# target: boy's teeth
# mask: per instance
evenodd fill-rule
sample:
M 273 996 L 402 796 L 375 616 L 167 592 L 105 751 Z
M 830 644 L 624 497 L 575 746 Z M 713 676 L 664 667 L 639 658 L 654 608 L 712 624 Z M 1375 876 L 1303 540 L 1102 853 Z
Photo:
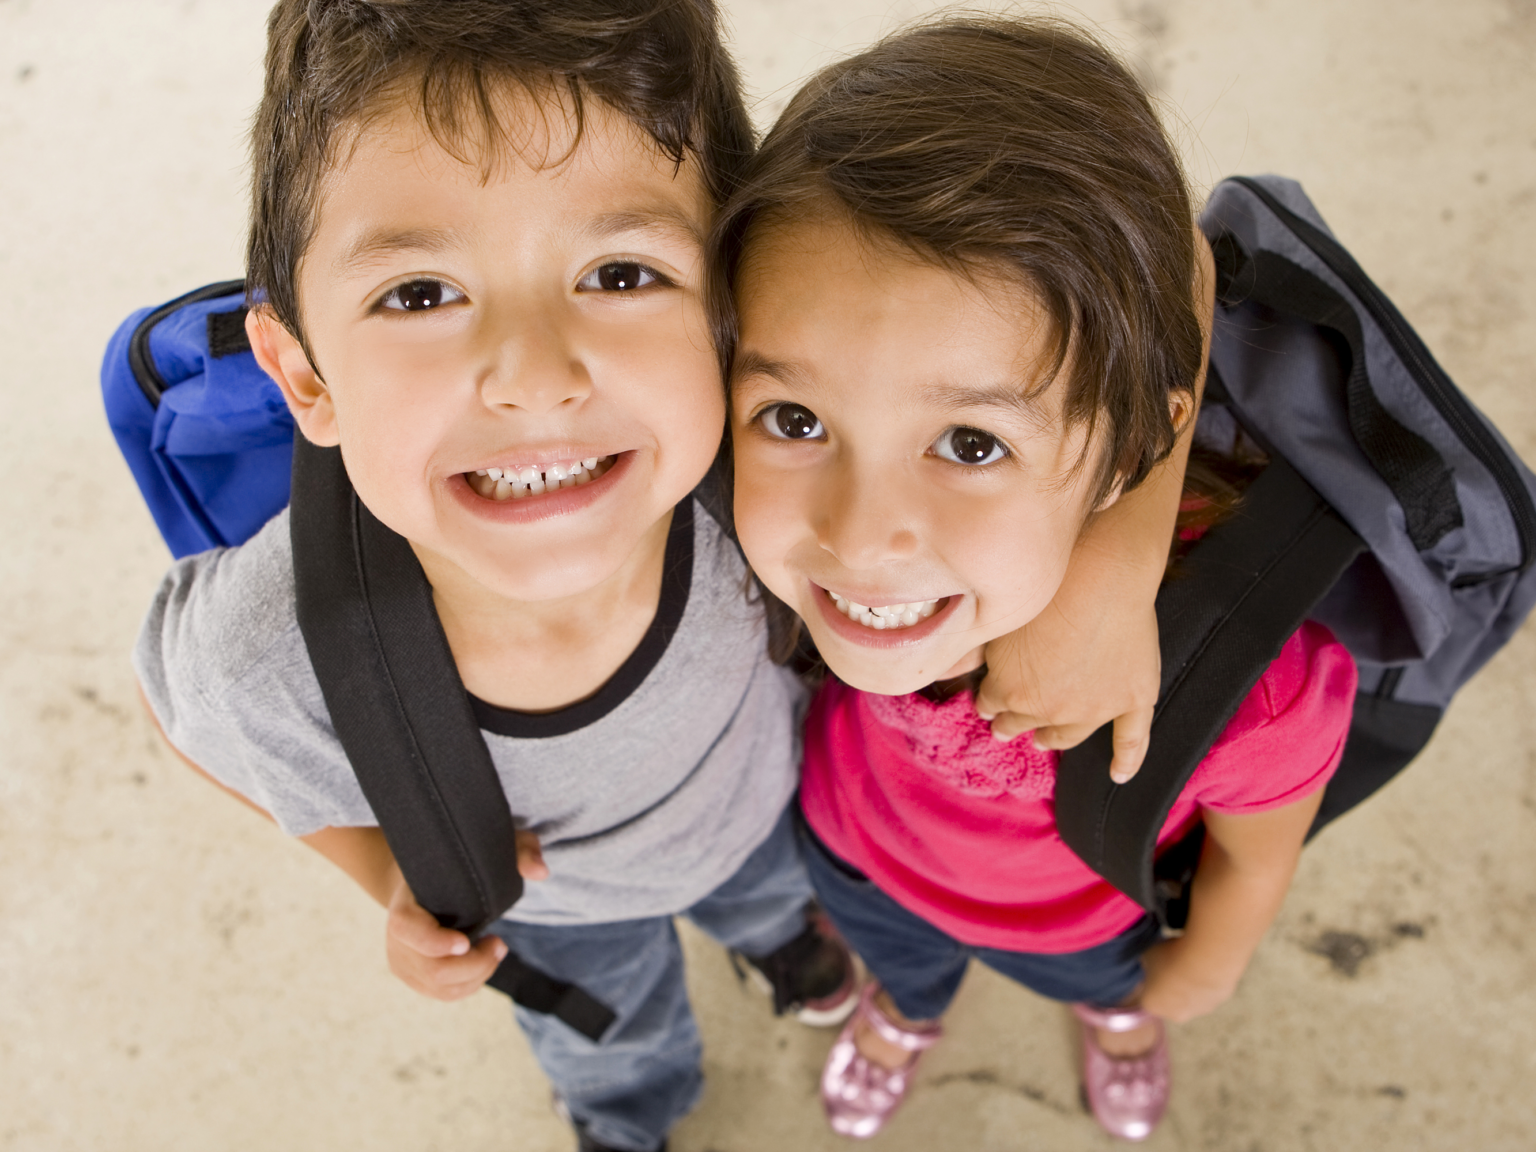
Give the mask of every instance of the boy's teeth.
M 613 465 L 615 458 L 608 456 L 569 462 L 542 463 L 517 469 L 493 467 L 465 474 L 471 486 L 480 496 L 498 501 L 521 498 L 585 484 L 602 475 Z
M 940 599 L 870 608 L 847 600 L 835 593 L 828 591 L 829 595 L 840 612 L 854 621 L 875 630 L 887 630 L 908 627 L 932 616 L 940 603 Z

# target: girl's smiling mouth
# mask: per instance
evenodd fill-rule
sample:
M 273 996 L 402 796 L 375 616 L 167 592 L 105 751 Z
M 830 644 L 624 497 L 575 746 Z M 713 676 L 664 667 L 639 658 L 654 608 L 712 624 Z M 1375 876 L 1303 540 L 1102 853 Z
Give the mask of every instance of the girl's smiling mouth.
M 923 641 L 940 629 L 963 597 L 951 595 L 929 600 L 873 607 L 861 604 L 812 583 L 813 596 L 824 620 L 839 637 L 866 647 L 889 648 L 905 646 Z

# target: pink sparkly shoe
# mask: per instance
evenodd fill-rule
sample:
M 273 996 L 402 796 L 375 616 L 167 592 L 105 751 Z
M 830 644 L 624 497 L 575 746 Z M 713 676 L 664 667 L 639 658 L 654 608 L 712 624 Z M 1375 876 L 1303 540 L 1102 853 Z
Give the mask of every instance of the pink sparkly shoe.
M 822 1100 L 834 1133 L 862 1140 L 873 1136 L 881 1129 L 903 1099 L 921 1053 L 939 1041 L 944 1029 L 936 1022 L 920 1030 L 903 1029 L 883 1013 L 873 1001 L 880 985 L 872 980 L 865 986 L 855 1011 L 835 1041 L 824 1066 L 821 1083 Z M 860 1055 L 855 1043 L 855 1029 L 861 1019 L 885 1041 L 912 1054 L 899 1069 L 888 1070 Z
M 1163 1115 L 1169 1101 L 1171 1082 L 1169 1052 L 1165 1027 L 1160 1019 L 1140 1009 L 1097 1009 L 1081 1003 L 1071 1005 L 1081 1024 L 1084 1054 L 1083 1080 L 1088 1104 L 1101 1126 L 1112 1135 L 1132 1142 L 1147 1139 Z M 1128 1032 L 1150 1022 L 1156 1026 L 1157 1036 L 1153 1046 L 1144 1054 L 1131 1058 L 1113 1057 L 1099 1046 L 1095 1028 L 1117 1033 Z

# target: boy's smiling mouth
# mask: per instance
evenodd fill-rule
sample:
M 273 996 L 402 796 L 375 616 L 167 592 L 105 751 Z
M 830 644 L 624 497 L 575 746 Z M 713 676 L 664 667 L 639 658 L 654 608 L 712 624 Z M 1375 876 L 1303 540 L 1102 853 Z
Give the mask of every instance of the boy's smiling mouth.
M 610 456 L 532 464 L 520 467 L 494 467 L 463 473 L 467 484 L 478 496 L 495 501 L 517 500 L 584 485 L 604 475 L 614 464 L 616 457 Z

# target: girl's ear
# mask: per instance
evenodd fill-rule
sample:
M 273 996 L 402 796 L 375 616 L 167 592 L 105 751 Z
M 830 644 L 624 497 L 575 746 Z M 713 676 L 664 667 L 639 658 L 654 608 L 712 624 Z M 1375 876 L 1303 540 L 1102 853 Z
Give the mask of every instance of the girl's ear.
M 1183 436 L 1189 423 L 1196 415 L 1196 401 L 1192 391 L 1176 391 L 1171 394 L 1169 399 L 1170 419 L 1177 436 Z
M 1123 493 L 1124 479 L 1122 475 L 1117 475 L 1113 485 L 1110 490 L 1092 509 L 1092 514 L 1101 513 L 1117 503 Z
M 248 310 L 245 322 L 248 339 L 257 362 L 279 387 L 301 432 L 313 445 L 328 447 L 340 444 L 333 402 L 327 387 L 312 365 L 300 342 L 278 319 L 269 306 L 263 305 Z

